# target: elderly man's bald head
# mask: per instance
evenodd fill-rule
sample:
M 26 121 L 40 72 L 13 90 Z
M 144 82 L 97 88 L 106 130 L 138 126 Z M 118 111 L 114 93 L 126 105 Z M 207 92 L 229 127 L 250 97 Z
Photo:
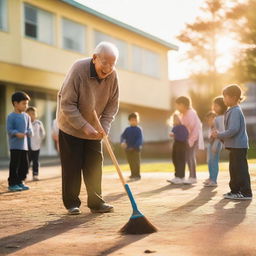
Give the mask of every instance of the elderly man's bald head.
M 119 53 L 117 48 L 114 44 L 107 42 L 100 42 L 96 47 L 93 54 L 93 62 L 95 66 L 95 69 L 97 74 L 100 79 L 103 79 L 110 75 L 114 70 Z

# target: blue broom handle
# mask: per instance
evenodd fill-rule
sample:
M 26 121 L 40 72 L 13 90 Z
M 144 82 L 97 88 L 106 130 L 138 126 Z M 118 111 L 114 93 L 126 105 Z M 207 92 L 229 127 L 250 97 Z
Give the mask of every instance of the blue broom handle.
M 125 184 L 125 188 L 129 198 L 132 205 L 132 207 L 135 212 L 139 212 L 138 207 L 137 209 L 137 205 L 130 189 L 129 185 L 127 184 Z

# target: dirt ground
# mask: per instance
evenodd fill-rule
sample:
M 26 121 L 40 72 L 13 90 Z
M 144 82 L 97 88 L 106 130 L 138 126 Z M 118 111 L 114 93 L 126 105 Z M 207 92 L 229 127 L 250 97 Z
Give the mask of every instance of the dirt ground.
M 231 255 L 244 256 L 256 255 L 256 208 L 254 200 L 250 201 L 232 201 L 223 199 L 222 194 L 229 191 L 228 186 L 228 175 L 225 171 L 220 173 L 218 188 L 204 188 L 201 183 L 207 176 L 207 172 L 198 174 L 199 180 L 198 184 L 193 186 L 184 185 L 180 186 L 167 184 L 166 179 L 170 177 L 170 173 L 148 173 L 142 174 L 142 180 L 129 184 L 140 209 L 151 222 L 160 230 L 156 233 L 148 235 L 121 235 L 117 232 L 129 219 L 131 212 L 130 204 L 116 174 L 103 174 L 103 194 L 106 201 L 114 205 L 115 209 L 114 213 L 100 214 L 91 214 L 86 206 L 86 192 L 83 184 L 81 189 L 82 214 L 78 216 L 67 216 L 61 200 L 61 184 L 59 167 L 46 167 L 41 169 L 41 181 L 27 183 L 32 188 L 28 191 L 12 193 L 7 192 L 6 181 L 6 172 L 1 172 L 0 191 L 0 255 L 62 256 L 67 255 L 103 256 L 107 255 L 116 256 L 140 256 L 144 255 L 161 256 L 191 256 L 220 255 L 227 256 Z M 256 176 L 252 176 L 253 191 L 256 189 Z

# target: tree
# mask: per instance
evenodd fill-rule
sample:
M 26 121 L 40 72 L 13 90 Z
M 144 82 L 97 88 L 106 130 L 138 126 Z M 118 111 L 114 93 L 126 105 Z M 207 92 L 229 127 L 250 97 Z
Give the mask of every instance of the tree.
M 205 5 L 202 9 L 202 15 L 196 18 L 195 23 L 187 24 L 185 28 L 177 37 L 180 41 L 189 45 L 186 58 L 192 62 L 191 68 L 193 67 L 191 78 L 197 82 L 199 91 L 191 91 L 190 95 L 197 111 L 201 113 L 201 117 L 210 108 L 211 100 L 214 96 L 219 95 L 221 86 L 220 80 L 220 76 L 218 73 L 218 69 L 216 62 L 219 56 L 217 49 L 217 43 L 219 35 L 224 31 L 223 21 L 225 16 L 223 0 L 206 0 Z
M 231 21 L 231 28 L 234 33 L 238 36 L 238 39 L 242 46 L 238 52 L 236 56 L 236 60 L 233 66 L 230 71 L 234 78 L 240 82 L 256 81 L 256 14 L 256 0 L 249 0 L 244 3 L 235 5 L 235 6 L 226 12 L 226 18 Z

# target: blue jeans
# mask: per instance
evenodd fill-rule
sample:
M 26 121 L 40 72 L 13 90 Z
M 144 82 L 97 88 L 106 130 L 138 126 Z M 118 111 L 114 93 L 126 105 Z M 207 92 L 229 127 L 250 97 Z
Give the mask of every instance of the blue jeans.
M 211 180 L 217 183 L 217 179 L 219 171 L 219 162 L 220 154 L 222 147 L 222 146 L 221 142 L 219 142 L 216 147 L 214 153 L 213 150 L 213 144 L 209 144 L 207 148 L 208 158 L 208 166 L 210 177 Z

